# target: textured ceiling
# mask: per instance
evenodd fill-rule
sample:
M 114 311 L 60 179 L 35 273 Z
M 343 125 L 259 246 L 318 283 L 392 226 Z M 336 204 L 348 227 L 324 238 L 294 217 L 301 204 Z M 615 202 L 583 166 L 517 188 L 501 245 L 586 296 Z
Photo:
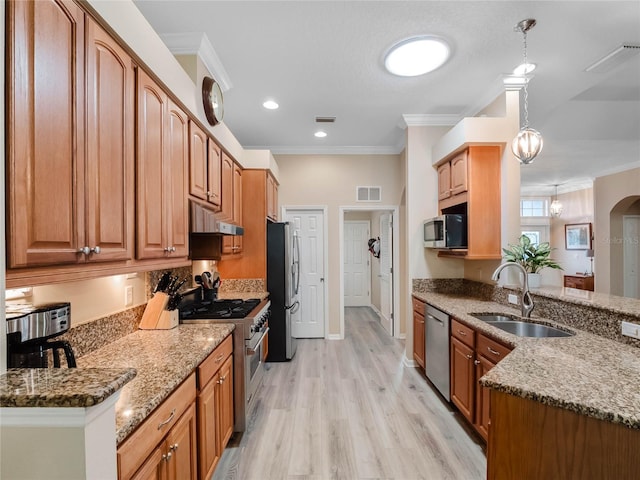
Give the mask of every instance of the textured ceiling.
M 513 31 L 514 24 L 525 18 L 536 17 L 538 24 L 528 35 L 529 59 L 539 65 L 529 87 L 530 125 L 543 133 L 545 140 L 544 152 L 532 165 L 522 168 L 522 186 L 539 186 L 583 182 L 612 171 L 640 166 L 640 54 L 606 73 L 586 73 L 584 68 L 623 43 L 640 44 L 640 2 L 590 1 L 471 1 L 373 1 L 234 1 L 140 0 L 134 2 L 159 34 L 203 32 L 208 36 L 233 85 L 225 94 L 225 122 L 245 148 L 269 148 L 275 153 L 341 152 L 397 153 L 404 144 L 402 114 L 467 114 L 498 85 L 501 77 L 522 61 L 522 35 Z M 399 78 L 384 71 L 383 56 L 394 43 L 417 34 L 434 34 L 446 38 L 452 46 L 453 57 L 439 70 L 416 78 Z M 323 126 L 329 135 L 323 139 L 314 138 L 315 116 L 336 116 L 334 125 Z M 271 97 L 281 105 L 277 111 L 264 110 L 261 103 Z

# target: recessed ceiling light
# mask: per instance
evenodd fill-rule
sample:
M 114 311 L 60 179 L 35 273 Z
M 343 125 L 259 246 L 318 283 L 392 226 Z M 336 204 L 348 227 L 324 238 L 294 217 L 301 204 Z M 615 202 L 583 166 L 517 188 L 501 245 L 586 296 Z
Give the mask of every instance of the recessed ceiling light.
M 279 104 L 272 100 L 268 100 L 263 103 L 263 107 L 270 110 L 274 110 L 279 108 Z
M 533 63 L 522 63 L 513 70 L 513 74 L 515 75 L 519 75 L 520 76 L 528 74 L 532 72 L 536 69 L 537 65 Z
M 318 138 L 323 138 L 327 136 L 327 133 L 323 131 L 318 131 L 314 133 L 314 136 Z
M 438 68 L 446 62 L 450 55 L 450 50 L 449 46 L 443 39 L 433 36 L 418 36 L 401 41 L 392 47 L 386 55 L 384 63 L 387 70 L 391 73 L 400 76 L 418 76 L 432 71 Z

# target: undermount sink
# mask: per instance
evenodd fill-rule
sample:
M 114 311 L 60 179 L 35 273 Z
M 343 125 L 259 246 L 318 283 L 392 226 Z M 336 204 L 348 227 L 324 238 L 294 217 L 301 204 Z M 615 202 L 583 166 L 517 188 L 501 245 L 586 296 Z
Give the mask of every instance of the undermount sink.
M 575 333 L 558 329 L 550 326 L 536 323 L 532 323 L 520 320 L 508 315 L 502 314 L 470 314 L 474 317 L 486 322 L 495 327 L 512 334 L 523 337 L 534 337 L 538 338 L 555 337 L 567 337 L 575 335 Z

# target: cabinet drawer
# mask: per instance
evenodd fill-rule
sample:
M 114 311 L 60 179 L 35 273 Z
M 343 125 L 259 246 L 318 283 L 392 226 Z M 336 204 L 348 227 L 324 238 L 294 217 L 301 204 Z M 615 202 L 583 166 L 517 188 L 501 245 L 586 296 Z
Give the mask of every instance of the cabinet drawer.
M 222 365 L 227 357 L 232 354 L 233 346 L 232 339 L 232 335 L 228 335 L 222 343 L 216 347 L 214 351 L 199 365 L 197 370 L 198 374 L 198 388 L 201 389 L 210 381 Z
M 123 479 L 131 477 L 187 409 L 194 401 L 196 396 L 195 375 L 194 372 L 161 403 L 120 446 L 117 451 L 119 478 Z
M 414 311 L 424 316 L 425 308 L 425 302 L 422 301 L 414 297 L 412 297 L 413 311 Z
M 451 323 L 451 335 L 459 340 L 466 345 L 471 348 L 475 348 L 475 339 L 474 330 L 471 328 L 452 318 Z
M 507 347 L 500 343 L 487 337 L 479 333 L 477 341 L 477 347 L 476 352 L 485 357 L 494 363 L 498 363 L 500 361 L 511 351 L 511 347 Z

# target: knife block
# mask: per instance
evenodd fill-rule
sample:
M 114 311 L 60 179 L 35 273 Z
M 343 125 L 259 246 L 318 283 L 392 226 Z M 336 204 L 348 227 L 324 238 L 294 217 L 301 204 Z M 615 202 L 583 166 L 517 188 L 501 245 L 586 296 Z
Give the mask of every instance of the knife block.
M 165 309 L 169 300 L 169 296 L 163 292 L 157 292 L 148 302 L 139 325 L 139 329 L 155 329 L 161 317 L 162 313 L 166 311 Z
M 155 327 L 155 329 L 171 329 L 177 327 L 179 323 L 179 314 L 177 309 L 172 310 L 163 310 Z

